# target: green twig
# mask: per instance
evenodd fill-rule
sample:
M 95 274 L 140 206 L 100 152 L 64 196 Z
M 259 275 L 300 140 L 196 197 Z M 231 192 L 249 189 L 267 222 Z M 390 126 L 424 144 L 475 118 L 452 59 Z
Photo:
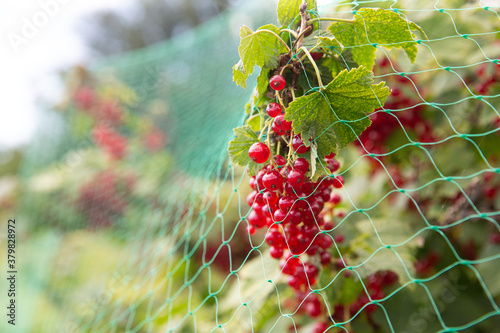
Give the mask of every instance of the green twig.
M 351 23 L 355 23 L 355 19 L 349 19 L 331 18 L 325 18 L 321 17 L 323 18 L 314 18 L 307 21 L 307 23 L 308 25 L 314 23 L 312 22 L 321 21 L 329 21 L 338 22 Z
M 307 49 L 307 48 L 304 47 L 300 48 L 304 51 L 311 62 L 315 70 L 315 71 L 320 88 L 324 87 L 321 79 L 321 75 L 316 63 L 312 57 Z
M 261 29 L 263 30 L 259 30 L 255 31 L 255 33 L 259 33 L 264 32 L 269 33 L 273 35 L 278 38 L 279 41 L 284 45 L 288 52 L 291 52 L 291 50 L 289 46 L 286 43 L 279 35 L 272 31 L 267 29 Z

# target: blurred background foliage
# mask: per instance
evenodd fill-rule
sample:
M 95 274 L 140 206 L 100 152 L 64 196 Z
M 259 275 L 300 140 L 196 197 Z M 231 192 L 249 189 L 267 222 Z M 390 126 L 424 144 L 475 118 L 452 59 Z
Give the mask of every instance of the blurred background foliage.
M 142 0 L 125 12 L 101 12 L 82 21 L 82 37 L 99 59 L 95 63 L 75 67 L 60 75 L 66 87 L 60 103 L 45 112 L 41 130 L 30 147 L 0 154 L 0 214 L 3 222 L 15 216 L 18 221 L 20 303 L 23 313 L 18 325 L 21 332 L 164 332 L 175 326 L 181 332 L 208 332 L 225 322 L 227 332 L 287 331 L 292 323 L 281 316 L 291 312 L 300 332 L 312 332 L 314 323 L 292 295 L 276 261 L 269 256 L 262 232 L 250 237 L 246 231 L 248 176 L 226 163 L 225 150 L 233 127 L 240 125 L 250 92 L 237 88 L 231 81 L 231 66 L 237 61 L 238 27 L 245 21 L 254 28 L 275 20 L 275 3 L 259 2 L 233 4 L 223 0 L 162 1 Z M 376 79 L 385 81 L 394 90 L 385 107 L 393 113 L 375 112 L 372 125 L 357 142 L 338 154 L 346 184 L 340 205 L 330 205 L 326 216 L 338 226 L 332 234 L 338 244 L 317 283 L 322 302 L 339 321 L 351 319 L 353 332 L 403 332 L 440 331 L 443 319 L 448 326 L 460 326 L 482 319 L 470 332 L 493 332 L 498 325 L 500 231 L 498 226 L 500 206 L 499 148 L 500 70 L 486 58 L 498 59 L 498 13 L 478 10 L 450 11 L 446 21 L 439 11 L 407 12 L 411 19 L 421 25 L 432 41 L 421 47 L 418 62 L 412 65 L 397 49 L 382 53 L 375 69 Z M 363 284 L 369 285 L 371 277 L 388 271 L 395 272 L 398 280 L 383 290 L 385 310 L 365 303 Z M 400 1 L 397 8 L 432 8 L 433 2 Z M 360 265 L 357 274 L 348 274 L 338 260 L 341 256 L 351 265 Z M 472 40 L 452 38 L 459 30 L 461 34 L 487 33 Z M 366 7 L 395 5 L 391 0 L 357 5 Z M 458 9 L 471 3 L 448 1 L 439 4 Z M 396 252 L 380 248 L 381 240 L 386 244 L 400 244 Z M 350 2 L 334 9 L 342 13 L 354 5 Z M 475 262 L 469 265 L 457 264 L 460 257 Z M 374 207 L 368 213 L 358 212 L 358 207 Z M 426 281 L 417 286 L 409 276 Z M 393 190 L 404 187 L 410 196 Z M 403 79 L 397 72 L 411 73 Z M 271 277 L 275 284 L 264 284 Z M 471 134 L 463 138 L 457 132 Z

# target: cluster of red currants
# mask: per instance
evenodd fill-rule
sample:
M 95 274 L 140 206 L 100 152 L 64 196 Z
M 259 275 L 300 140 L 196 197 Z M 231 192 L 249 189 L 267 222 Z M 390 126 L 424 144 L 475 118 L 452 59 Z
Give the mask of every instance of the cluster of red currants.
M 500 63 L 488 63 L 484 62 L 479 65 L 475 71 L 474 76 L 466 78 L 466 82 L 473 85 L 478 94 L 484 95 L 490 93 L 494 85 L 500 82 Z
M 370 317 L 378 307 L 374 304 L 368 304 L 372 301 L 378 301 L 383 299 L 386 295 L 386 289 L 396 284 L 398 277 L 396 273 L 389 270 L 379 271 L 368 276 L 364 281 L 367 293 L 363 290 L 352 304 L 344 304 L 338 303 L 334 305 L 331 310 L 331 318 L 334 322 L 328 321 L 320 321 L 315 324 L 312 331 L 314 333 L 322 333 L 327 331 L 328 327 L 335 323 L 342 322 L 357 315 L 358 312 L 362 310 Z M 303 292 L 297 292 L 296 302 L 301 305 L 297 313 L 305 313 L 309 316 L 314 318 L 325 317 L 326 311 L 321 298 L 318 294 Z M 353 278 L 349 271 L 345 271 L 344 278 L 349 279 Z M 336 269 L 341 269 L 343 265 L 337 265 Z
M 91 227 L 95 228 L 111 226 L 116 218 L 122 215 L 128 204 L 126 196 L 131 190 L 135 183 L 135 179 L 132 175 L 120 178 L 112 171 L 105 171 L 97 175 L 88 183 L 81 188 L 79 197 L 77 201 L 77 205 L 84 215 L 88 218 Z
M 143 146 L 149 151 L 152 152 L 156 152 L 160 151 L 167 145 L 168 141 L 168 136 L 162 131 L 156 128 L 154 128 L 150 131 L 149 131 L 143 136 L 142 141 Z
M 288 276 L 288 283 L 299 296 L 316 283 L 320 264 L 327 265 L 331 263 L 331 255 L 328 251 L 335 240 L 329 234 L 334 228 L 333 222 L 325 222 L 323 215 L 326 207 L 336 206 L 341 200 L 340 196 L 332 192 L 333 188 L 342 188 L 344 180 L 342 176 L 323 177 L 314 183 L 307 175 L 310 165 L 305 158 L 300 157 L 287 161 L 282 155 L 274 155 L 269 163 L 263 166 L 256 176 L 250 178 L 250 187 L 254 190 L 247 196 L 247 202 L 252 208 L 247 218 L 249 224 L 248 232 L 253 235 L 257 229 L 268 228 L 265 240 L 270 247 L 270 255 L 276 259 L 281 259 L 280 266 L 284 274 Z M 268 115 L 273 119 L 271 129 L 278 136 L 290 134 L 293 124 L 285 120 L 283 107 L 277 103 L 270 103 L 266 109 Z M 252 145 L 249 150 L 249 156 L 255 163 L 267 163 L 270 158 L 270 147 L 261 141 Z M 293 135 L 290 148 L 297 154 L 305 154 L 311 148 L 305 146 L 300 135 Z M 270 80 L 271 88 L 278 91 L 283 89 L 287 83 L 281 75 L 275 75 Z M 333 153 L 324 159 L 332 174 L 338 170 L 340 166 Z M 315 316 L 320 314 L 319 300 L 311 300 L 306 307 L 309 314 Z
M 77 109 L 89 114 L 100 124 L 105 124 L 111 127 L 121 126 L 123 120 L 123 110 L 119 103 L 112 99 L 98 97 L 93 88 L 82 86 L 76 90 L 73 97 L 74 103 Z
M 128 143 L 127 138 L 114 129 L 122 124 L 123 110 L 118 103 L 113 100 L 105 99 L 100 99 L 92 88 L 86 86 L 82 86 L 76 90 L 73 98 L 75 106 L 80 110 L 90 115 L 94 119 L 95 123 L 92 133 L 92 140 L 108 154 L 113 159 L 122 159 L 126 154 Z
M 435 142 L 437 139 L 433 129 L 432 123 L 424 117 L 425 106 L 412 96 L 417 96 L 421 93 L 417 87 L 417 82 L 415 78 L 410 78 L 406 75 L 386 75 L 394 72 L 392 71 L 397 68 L 397 64 L 387 58 L 382 58 L 377 64 L 375 68 L 377 75 L 386 74 L 385 79 L 389 86 L 393 87 L 390 95 L 384 105 L 384 110 L 391 112 L 385 112 L 381 109 L 376 110 L 370 117 L 372 123 L 359 137 L 355 142 L 363 154 L 385 154 L 398 147 L 390 147 L 391 142 L 390 138 L 402 131 L 415 136 L 414 140 L 421 142 Z M 401 186 L 406 182 L 402 177 L 399 169 L 394 166 L 389 166 L 390 171 L 396 185 Z M 376 159 L 372 159 L 372 166 L 374 171 L 384 170 L 379 161 L 385 162 L 386 156 L 377 156 Z
M 304 262 L 299 256 L 306 253 L 309 257 L 317 255 L 321 263 L 326 264 L 330 263 L 330 254 L 327 250 L 333 243 L 332 237 L 326 232 L 333 230 L 333 224 L 324 220 L 322 213 L 326 203 L 333 205 L 340 203 L 340 195 L 331 192 L 333 188 L 340 188 L 344 185 L 342 176 L 323 178 L 314 183 L 305 175 L 309 170 L 309 164 L 306 159 L 299 157 L 290 166 L 286 167 L 287 161 L 280 155 L 273 156 L 275 167 L 270 164 L 263 167 L 255 176 L 250 179 L 250 185 L 253 190 L 247 197 L 247 202 L 253 208 L 247 218 L 249 223 L 248 230 L 252 235 L 259 228 L 269 228 L 265 240 L 270 246 L 270 255 L 274 258 L 278 259 L 282 258 L 281 267 L 284 274 L 289 275 L 288 282 L 291 287 L 297 290 L 302 290 L 306 287 L 314 284 L 318 273 L 318 267 L 310 262 Z M 327 165 L 332 166 L 331 172 L 338 171 L 339 165 L 332 155 L 326 159 Z
M 95 143 L 102 149 L 113 159 L 122 159 L 126 155 L 127 143 L 127 138 L 112 128 L 105 125 L 98 125 L 93 128 L 92 133 L 92 138 Z

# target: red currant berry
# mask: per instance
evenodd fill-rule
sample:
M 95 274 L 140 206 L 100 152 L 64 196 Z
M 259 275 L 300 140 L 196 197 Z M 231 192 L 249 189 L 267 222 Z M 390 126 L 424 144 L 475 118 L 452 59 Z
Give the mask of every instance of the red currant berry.
M 344 183 L 344 179 L 342 175 L 341 177 L 340 175 L 336 177 L 335 178 L 333 182 L 333 186 L 336 188 L 342 188 Z
M 287 211 L 284 211 L 280 209 L 279 209 L 274 212 L 274 221 L 277 223 L 285 223 L 289 222 L 291 218 L 290 213 L 289 215 Z
M 279 115 L 274 119 L 273 123 L 277 129 L 281 130 L 286 132 L 291 130 L 292 124 L 292 122 L 288 121 L 285 120 L 284 115 Z
M 254 176 L 252 176 L 249 181 L 249 184 L 252 189 L 255 190 L 256 181 L 256 177 Z
M 489 238 L 490 243 L 495 244 L 500 244 L 500 234 L 496 233 L 492 234 L 491 234 Z
M 273 75 L 275 76 L 271 77 L 269 82 L 272 89 L 280 91 L 278 90 L 280 90 L 284 89 L 286 85 L 286 81 L 284 77 L 280 75 Z
M 265 172 L 267 171 L 261 170 L 257 173 L 256 178 L 256 188 L 255 190 L 259 191 L 264 189 L 264 184 L 263 186 L 262 180 L 263 176 L 267 173 Z
M 298 170 L 292 170 L 288 175 L 287 180 L 288 178 L 288 182 L 293 188 L 297 189 L 300 189 L 304 183 L 305 179 L 304 173 Z
M 284 179 L 282 175 L 277 171 L 273 170 L 264 175 L 263 180 L 263 184 L 266 189 L 270 191 L 275 191 L 281 189 L 283 185 Z
M 317 52 L 311 52 L 310 54 L 313 59 L 314 60 L 316 61 L 322 58 L 324 54 L 325 53 Z
M 296 152 L 299 154 L 303 154 L 309 151 L 310 147 L 306 147 L 303 142 L 300 135 L 295 135 L 292 140 L 292 146 L 295 152 Z
M 339 168 L 340 167 L 340 163 L 338 161 L 334 159 L 329 159 L 331 160 L 327 160 L 327 167 L 331 172 L 332 173 L 336 172 Z
M 262 194 L 257 192 L 258 191 L 253 191 L 248 195 L 246 199 L 249 206 L 253 206 L 255 203 L 260 204 L 264 204 Z
M 334 205 L 336 205 L 341 202 L 341 197 L 340 195 L 336 193 L 332 193 L 329 201 L 331 203 Z
M 303 184 L 302 191 L 305 195 L 305 196 L 309 196 L 313 193 L 315 192 L 315 186 L 313 182 L 308 181 Z
M 273 214 L 274 213 L 274 209 L 270 206 L 266 204 L 261 207 L 261 211 L 263 215 L 270 218 Z
M 296 159 L 293 164 L 293 168 L 302 172 L 305 174 L 308 172 L 309 168 L 309 162 L 305 159 L 300 157 Z
M 297 195 L 294 190 L 292 186 L 291 186 L 289 182 L 285 182 L 284 187 L 284 192 L 286 195 L 290 195 L 294 197 L 297 197 Z
M 278 204 L 281 210 L 285 211 L 285 212 L 289 211 L 292 207 L 295 201 L 294 197 L 290 196 L 284 196 L 279 199 L 279 203 Z
M 302 221 L 302 214 L 300 210 L 296 209 L 292 209 L 289 213 L 291 218 L 290 220 L 293 225 L 297 225 L 301 223 Z
M 267 106 L 266 111 L 269 116 L 273 118 L 283 113 L 282 106 L 281 108 L 280 104 L 274 102 L 272 103 L 271 103 Z
M 334 238 L 335 242 L 338 243 L 343 243 L 345 239 L 345 237 L 341 234 L 337 235 Z
M 390 286 L 394 284 L 398 281 L 398 275 L 394 272 L 389 270 L 381 273 L 381 276 L 383 285 L 388 286 Z
M 247 218 L 249 223 L 256 228 L 260 228 L 264 226 L 265 226 L 266 220 L 265 216 L 262 215 L 257 213 L 255 210 L 252 210 Z
M 292 257 L 291 253 L 287 253 L 284 257 L 282 261 L 280 263 L 280 267 L 282 270 L 284 274 L 290 275 L 294 273 L 296 267 L 301 263 L 300 259 L 296 257 Z
M 281 248 L 283 248 L 286 244 L 284 237 L 278 229 L 271 229 L 267 234 L 265 239 L 268 244 L 274 247 Z
M 270 155 L 270 150 L 268 146 L 264 143 L 260 142 L 256 142 L 250 147 L 249 151 L 249 155 L 252 160 L 257 163 L 263 163 L 267 161 Z
M 326 157 L 325 155 L 325 160 L 330 160 L 335 158 L 336 154 L 332 152 L 328 155 Z
M 286 131 L 283 130 L 277 127 L 277 125 L 275 121 L 273 121 L 271 128 L 274 133 L 279 136 L 282 136 L 286 134 Z
M 332 244 L 333 246 L 333 241 L 331 237 L 329 235 L 325 234 L 320 234 L 317 239 L 318 239 L 319 246 L 323 249 L 328 249 Z
M 273 191 L 265 191 L 263 194 L 263 196 L 264 202 L 270 206 L 271 206 L 275 205 L 278 201 L 278 195 Z
M 301 290 L 300 289 L 302 285 L 302 281 L 301 283 L 300 279 L 293 275 L 292 275 L 288 277 L 288 281 L 287 281 L 289 286 L 297 290 Z
M 329 252 L 325 251 L 320 253 L 320 261 L 322 265 L 326 265 L 330 264 L 331 260 L 331 254 Z
M 271 246 L 270 249 L 270 254 L 274 259 L 278 259 L 282 258 L 283 254 L 284 253 L 283 248 L 277 248 L 273 246 Z
M 286 165 L 286 161 L 284 157 L 280 155 L 274 155 L 273 158 L 275 162 L 278 167 L 284 167 Z
M 312 244 L 307 248 L 306 253 L 307 254 L 310 256 L 314 256 L 317 252 L 319 247 L 317 244 Z
M 323 202 L 327 202 L 329 201 L 331 197 L 330 198 L 331 191 L 329 189 L 325 189 L 320 192 L 319 193 L 318 195 L 322 198 Z
M 257 202 L 252 205 L 252 209 L 258 213 L 258 214 L 262 215 L 261 211 L 264 204 L 258 203 Z
M 316 317 L 320 315 L 322 314 L 321 305 L 320 300 L 316 298 L 311 301 L 309 301 L 305 304 L 306 312 L 312 317 Z
M 323 333 L 327 332 L 328 328 L 329 327 L 327 323 L 321 322 L 319 322 L 314 325 L 312 333 Z M 340 318 L 338 321 L 342 321 L 343 316 L 341 320 Z
M 255 231 L 255 227 L 251 225 L 250 225 L 248 226 L 247 227 L 247 231 L 250 235 L 254 235 L 256 230 Z

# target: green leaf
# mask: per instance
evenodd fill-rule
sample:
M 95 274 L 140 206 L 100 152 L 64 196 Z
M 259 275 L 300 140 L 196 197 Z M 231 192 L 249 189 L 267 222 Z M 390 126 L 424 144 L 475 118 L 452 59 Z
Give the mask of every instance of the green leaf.
M 241 60 L 233 68 L 233 80 L 242 87 L 246 87 L 245 81 L 249 75 L 253 73 L 254 66 L 274 68 L 278 65 L 278 56 L 285 50 L 285 46 L 280 41 L 279 30 L 275 25 L 269 24 L 259 28 L 254 32 L 248 26 L 243 26 L 240 30 L 240 45 L 238 49 Z
M 373 85 L 373 74 L 363 66 L 350 71 L 344 70 L 338 74 L 336 78 L 326 86 L 324 90 L 300 97 L 291 103 L 287 109 L 285 119 L 293 122 L 292 126 L 295 133 L 301 133 L 304 143 L 308 146 L 311 138 L 318 146 L 318 157 L 322 159 L 331 152 L 336 152 L 357 138 L 371 123 L 366 114 L 382 106 L 390 92 L 383 82 Z
M 305 90 L 303 91 L 308 91 L 314 87 L 318 87 L 319 85 L 314 67 L 311 64 L 308 59 L 304 62 L 305 66 L 305 70 L 299 74 L 298 82 L 300 86 Z M 332 72 L 330 68 L 324 65 L 325 61 L 327 61 L 332 58 L 323 58 L 315 62 L 321 75 L 322 82 L 332 82 L 333 78 Z
M 311 177 L 315 177 L 314 176 L 316 172 L 317 151 L 317 148 L 315 143 L 312 143 L 311 145 L 310 154 L 311 158 L 310 162 L 311 170 Z
M 298 22 L 300 19 L 300 12 L 299 7 L 303 0 L 279 0 L 277 10 L 278 22 L 283 26 L 293 28 L 292 23 L 298 24 Z M 306 2 L 308 3 L 307 10 L 314 10 L 316 7 L 316 0 L 311 0 Z
M 489 291 L 494 297 L 498 297 L 500 294 L 500 280 L 498 277 L 498 268 L 500 263 L 500 259 L 498 256 L 500 252 L 500 246 L 492 244 L 488 244 L 483 248 L 481 258 L 489 258 L 489 260 L 481 263 L 476 266 L 483 280 Z
M 318 36 L 316 39 L 318 40 L 318 45 L 319 43 L 320 47 L 325 48 L 331 51 L 332 53 L 337 54 L 337 53 L 342 51 L 343 47 L 338 40 L 334 37 L 329 38 L 331 37 Z M 334 51 L 339 51 L 337 52 Z
M 381 44 L 387 48 L 403 48 L 413 63 L 415 61 L 418 50 L 414 35 L 411 30 L 419 30 L 425 37 L 425 34 L 419 26 L 412 22 L 407 20 L 392 10 L 364 8 L 357 11 L 352 22 L 333 22 L 328 29 L 345 47 L 352 47 L 352 52 L 354 60 L 359 64 L 371 69 L 374 65 L 375 59 L 376 46 Z
M 343 273 L 337 276 L 338 272 L 337 270 L 321 270 L 319 278 L 318 288 L 324 289 L 323 293 L 327 298 L 329 304 L 337 304 L 348 305 L 353 303 L 357 299 L 360 294 L 364 292 L 362 284 L 354 273 L 350 277 L 346 277 Z
M 376 219 L 358 221 L 356 225 L 359 235 L 350 242 L 351 246 L 356 252 L 356 257 L 349 262 L 351 266 L 363 265 L 354 269 L 364 278 L 380 270 L 391 270 L 398 274 L 401 283 L 411 280 L 406 272 L 407 269 L 411 276 L 414 276 L 414 269 L 413 262 L 415 261 L 414 254 L 418 244 L 417 240 L 411 238 L 414 234 L 407 222 L 400 216 L 395 215 L 388 219 Z M 393 246 L 405 243 L 404 245 L 391 248 L 392 249 L 385 248 L 384 245 L 389 245 Z
M 254 143 L 259 142 L 258 136 L 252 129 L 250 126 L 246 125 L 247 126 L 238 127 L 234 129 L 234 133 L 236 138 L 229 142 L 228 152 L 232 162 L 244 167 L 248 165 L 250 174 L 253 175 L 258 169 L 260 165 L 251 160 L 248 153 L 250 148 Z
M 317 46 L 322 47 L 329 49 L 337 49 L 341 51 L 343 47 L 338 40 L 334 37 L 330 31 L 326 30 L 314 30 L 308 37 L 304 37 L 302 45 L 309 49 L 311 49 Z M 318 53 L 319 49 L 318 48 L 313 51 Z
M 253 116 L 246 121 L 246 125 L 250 126 L 253 131 L 260 131 L 261 127 L 261 117 L 259 116 Z
M 268 75 L 269 71 L 269 68 L 265 67 L 263 67 L 257 79 L 257 84 L 252 96 L 252 101 L 255 106 L 259 103 L 260 100 L 263 100 L 268 89 L 269 81 Z
M 240 85 L 241 87 L 246 88 L 246 81 L 249 75 L 245 70 L 242 60 L 240 59 L 238 63 L 233 66 L 233 81 L 235 81 L 237 85 Z

